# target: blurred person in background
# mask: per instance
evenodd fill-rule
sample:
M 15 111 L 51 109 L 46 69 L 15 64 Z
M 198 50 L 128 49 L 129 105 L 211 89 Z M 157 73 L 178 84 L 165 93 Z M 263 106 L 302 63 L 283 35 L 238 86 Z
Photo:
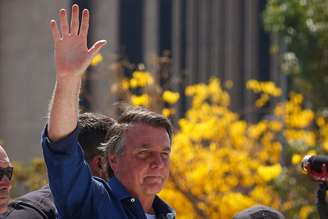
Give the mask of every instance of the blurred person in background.
M 13 168 L 6 152 L 2 146 L 0 144 L 0 219 L 5 218 L 8 212 L 8 204 L 10 199 L 10 195 L 9 195 L 11 187 L 11 180 L 13 172 Z
M 270 207 L 262 205 L 255 205 L 240 212 L 236 214 L 233 218 L 234 219 L 285 219 L 285 218 L 282 214 L 282 213 Z

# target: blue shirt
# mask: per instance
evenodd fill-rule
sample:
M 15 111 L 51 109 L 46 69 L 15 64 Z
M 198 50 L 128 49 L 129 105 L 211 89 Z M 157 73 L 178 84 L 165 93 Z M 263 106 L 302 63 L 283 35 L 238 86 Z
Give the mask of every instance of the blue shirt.
M 116 177 L 112 177 L 107 183 L 103 180 L 97 177 L 93 177 L 87 163 L 84 158 L 82 150 L 78 142 L 79 129 L 74 130 L 70 135 L 63 139 L 54 143 L 50 142 L 47 136 L 47 127 L 42 136 L 42 144 L 45 161 L 48 169 L 49 184 L 53 195 L 55 204 L 58 210 L 59 218 L 64 219 L 91 219 L 146 219 L 145 213 L 139 200 L 131 195 Z M 175 213 L 166 203 L 156 196 L 153 202 L 153 208 L 156 214 L 156 219 L 175 219 Z

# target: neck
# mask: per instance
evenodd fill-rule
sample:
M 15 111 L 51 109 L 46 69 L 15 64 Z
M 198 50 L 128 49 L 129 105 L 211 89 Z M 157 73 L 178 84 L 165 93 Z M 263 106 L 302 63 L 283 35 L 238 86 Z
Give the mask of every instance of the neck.
M 153 208 L 152 205 L 155 197 L 153 195 L 151 196 L 138 197 L 139 201 L 140 201 L 143 208 L 145 212 L 146 213 L 150 214 L 154 214 L 155 213 Z
M 115 175 L 118 180 L 132 196 L 137 197 L 140 202 L 142 206 L 145 213 L 153 214 L 154 212 L 152 205 L 155 198 L 155 194 L 144 194 L 141 190 L 137 191 L 128 188 L 133 188 L 133 186 L 131 186 L 119 177 L 119 175 Z

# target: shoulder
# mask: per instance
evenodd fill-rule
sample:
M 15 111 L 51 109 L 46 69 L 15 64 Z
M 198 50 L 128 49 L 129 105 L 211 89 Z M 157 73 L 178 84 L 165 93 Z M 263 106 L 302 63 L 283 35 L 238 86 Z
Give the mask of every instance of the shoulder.
M 48 186 L 45 186 L 40 189 L 26 194 L 16 199 L 9 204 L 9 213 L 6 218 L 10 219 L 11 218 L 22 218 L 20 219 L 29 218 L 36 218 L 34 219 L 40 218 L 44 219 L 45 218 L 56 218 L 56 209 L 53 200 L 51 192 Z
M 53 199 L 51 191 L 48 185 L 47 185 L 37 190 L 33 191 L 26 194 L 17 198 L 16 198 L 14 202 L 24 202 L 34 204 L 40 207 L 54 206 L 53 201 Z

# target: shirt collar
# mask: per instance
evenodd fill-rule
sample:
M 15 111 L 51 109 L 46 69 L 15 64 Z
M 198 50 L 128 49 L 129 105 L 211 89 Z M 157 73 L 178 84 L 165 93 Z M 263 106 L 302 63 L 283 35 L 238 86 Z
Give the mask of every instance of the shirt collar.
M 155 210 L 157 216 L 158 215 L 165 215 L 167 219 L 168 218 L 175 218 L 175 211 L 161 199 L 156 195 L 152 205 L 154 210 Z
M 114 175 L 109 181 L 108 184 L 111 189 L 112 193 L 121 201 L 121 200 L 129 198 L 132 198 L 132 196 L 121 183 Z M 156 195 L 154 200 L 153 203 L 153 207 L 156 213 L 156 215 L 162 215 L 169 219 L 174 219 L 175 217 L 175 211 L 168 205 Z

